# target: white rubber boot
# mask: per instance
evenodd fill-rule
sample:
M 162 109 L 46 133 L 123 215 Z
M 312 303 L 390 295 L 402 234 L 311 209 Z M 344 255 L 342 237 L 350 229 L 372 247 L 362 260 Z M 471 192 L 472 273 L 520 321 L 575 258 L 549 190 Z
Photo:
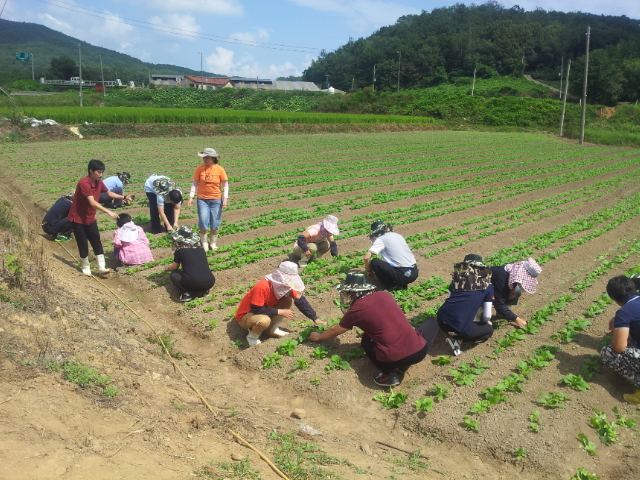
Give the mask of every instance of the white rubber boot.
M 104 274 L 109 273 L 112 271 L 110 269 L 106 268 L 105 259 L 103 254 L 99 254 L 101 255 L 96 255 L 96 257 L 98 264 L 98 269 L 99 273 Z
M 283 320 L 272 320 L 272 321 L 269 327 L 266 331 L 266 334 L 271 337 L 275 337 L 277 338 L 285 336 L 289 334 L 289 332 L 287 332 L 278 328 L 278 326 L 281 322 Z
M 202 247 L 205 251 L 209 250 L 209 244 L 208 235 L 206 234 L 202 235 L 201 236 L 201 245 Z
M 91 276 L 91 272 L 90 265 L 88 257 L 84 258 L 81 258 L 81 266 L 82 272 L 84 275 Z
M 210 246 L 211 250 L 217 250 L 218 248 L 217 243 L 218 235 L 211 235 L 211 244 Z
M 259 339 L 260 335 L 260 333 L 253 332 L 252 330 L 249 330 L 248 335 L 246 336 L 248 343 L 250 347 L 255 346 L 261 343 Z

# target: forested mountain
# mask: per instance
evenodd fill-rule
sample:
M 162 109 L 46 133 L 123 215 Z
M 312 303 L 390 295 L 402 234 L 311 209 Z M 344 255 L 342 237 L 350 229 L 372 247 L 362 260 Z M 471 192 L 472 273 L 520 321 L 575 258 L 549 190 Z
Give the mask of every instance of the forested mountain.
M 55 77 L 50 69 L 52 58 L 68 57 L 75 65 L 77 75 L 78 49 L 76 45 L 81 44 L 83 76 L 85 79 L 100 80 L 100 54 L 102 58 L 105 80 L 114 80 L 119 77 L 123 81 L 133 81 L 137 84 L 149 84 L 149 73 L 186 74 L 201 75 L 199 71 L 172 65 L 146 63 L 131 56 L 84 42 L 39 24 L 16 22 L 0 19 L 0 85 L 22 78 L 31 78 L 31 62 L 15 61 L 15 52 L 34 53 L 35 80 L 43 76 L 50 79 L 69 79 Z
M 587 27 L 590 26 L 590 98 L 603 103 L 637 100 L 640 86 L 640 22 L 626 17 L 602 16 L 585 13 L 565 13 L 538 9 L 528 12 L 517 6 L 507 9 L 497 2 L 491 1 L 484 4 L 467 6 L 461 4 L 402 17 L 394 25 L 381 28 L 369 37 L 350 41 L 333 52 L 323 52 L 304 73 L 303 79 L 323 85 L 328 74 L 331 86 L 348 91 L 372 85 L 375 71 L 375 89 L 395 89 L 398 81 L 398 62 L 400 57 L 400 88 L 422 88 L 473 75 L 474 69 L 481 78 L 496 75 L 520 75 L 525 72 L 535 72 L 538 77 L 557 79 L 563 58 L 566 70 L 567 59 L 573 60 L 571 83 L 574 93 L 580 94 Z

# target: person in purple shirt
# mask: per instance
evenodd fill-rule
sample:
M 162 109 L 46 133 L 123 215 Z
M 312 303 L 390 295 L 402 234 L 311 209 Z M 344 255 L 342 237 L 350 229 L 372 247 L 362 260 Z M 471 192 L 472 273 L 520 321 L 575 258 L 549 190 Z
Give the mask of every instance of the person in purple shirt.
M 634 393 L 623 395 L 624 399 L 633 404 L 640 404 L 640 299 L 634 280 L 625 276 L 616 276 L 609 280 L 606 289 L 608 295 L 620 308 L 609 322 L 609 329 L 612 335 L 611 345 L 605 346 L 600 353 L 603 363 L 630 382 L 636 389 Z
M 362 329 L 361 345 L 369 359 L 381 371 L 374 376 L 375 384 L 392 387 L 400 384 L 403 376 L 410 366 L 418 363 L 424 359 L 437 333 L 437 327 L 431 329 L 420 326 L 418 330 L 413 328 L 391 294 L 385 291 L 377 291 L 375 286 L 367 283 L 365 276 L 360 273 L 348 273 L 344 284 L 339 285 L 341 309 L 346 312 L 340 322 L 322 333 L 312 332 L 309 338 L 315 342 L 333 338 L 355 327 Z

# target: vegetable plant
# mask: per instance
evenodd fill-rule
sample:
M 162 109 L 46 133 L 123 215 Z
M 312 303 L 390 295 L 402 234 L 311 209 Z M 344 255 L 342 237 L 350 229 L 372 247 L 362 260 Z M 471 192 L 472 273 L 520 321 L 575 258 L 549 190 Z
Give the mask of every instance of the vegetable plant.
M 554 392 L 549 392 L 548 394 L 540 393 L 536 402 L 542 405 L 547 409 L 552 409 L 559 408 L 563 409 L 566 408 L 565 402 L 571 399 L 565 394 Z
M 581 444 L 581 447 L 591 456 L 596 456 L 596 452 L 595 451 L 596 445 L 587 438 L 585 434 L 581 433 L 578 433 L 578 438 Z
M 380 402 L 386 409 L 398 408 L 401 405 L 407 400 L 408 396 L 401 392 L 395 392 L 391 388 L 388 393 L 379 393 L 373 397 L 373 400 Z

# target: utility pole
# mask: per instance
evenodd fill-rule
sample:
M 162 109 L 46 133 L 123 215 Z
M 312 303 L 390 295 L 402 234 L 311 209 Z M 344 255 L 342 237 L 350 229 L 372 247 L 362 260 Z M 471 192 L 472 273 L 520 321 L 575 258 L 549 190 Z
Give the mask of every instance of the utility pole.
M 325 74 L 325 83 L 328 89 L 330 87 L 328 79 L 330 75 L 329 74 Z
M 559 134 L 561 138 L 563 134 L 563 128 L 567 97 L 569 81 L 570 69 L 571 65 L 571 61 L 569 58 L 565 85 L 565 89 L 563 103 L 561 118 L 560 129 L 560 130 Z
M 375 92 L 375 86 L 376 76 L 375 78 L 376 72 L 376 66 L 374 63 L 373 74 L 373 89 Z
M 82 84 L 83 84 L 82 73 L 82 64 L 81 49 L 81 45 L 77 44 L 79 56 L 79 101 L 80 107 L 83 107 Z
M 588 26 L 586 37 L 587 35 L 586 45 L 585 66 L 583 87 L 582 102 L 581 120 L 580 133 L 579 144 L 583 146 L 584 140 L 584 130 L 586 110 L 587 83 L 588 74 L 589 56 L 590 30 L 590 26 Z
M 400 87 L 400 77 L 401 59 L 401 52 L 399 51 L 397 51 L 399 57 L 398 60 L 398 69 L 397 88 L 397 93 L 399 93 Z
M 103 90 L 103 97 L 107 96 L 106 95 L 106 85 L 104 80 L 103 65 L 102 61 L 102 57 L 103 56 L 99 55 L 101 71 L 102 84 Z
M 203 69 L 202 54 L 201 52 L 197 52 L 200 54 L 201 64 L 201 89 L 204 89 L 203 84 Z
M 31 60 L 32 66 L 32 81 L 35 81 L 34 74 L 34 54 L 32 53 L 30 53 Z
M 474 96 L 475 83 L 476 77 L 476 68 L 474 68 L 473 77 L 472 87 L 472 91 L 471 95 Z
M 351 90 L 353 93 L 355 82 L 355 76 L 352 76 L 352 83 Z

